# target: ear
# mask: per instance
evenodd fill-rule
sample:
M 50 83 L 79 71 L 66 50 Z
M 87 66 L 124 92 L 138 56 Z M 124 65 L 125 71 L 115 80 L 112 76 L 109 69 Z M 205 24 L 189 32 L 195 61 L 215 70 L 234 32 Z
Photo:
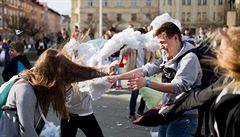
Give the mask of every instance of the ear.
M 174 36 L 174 40 L 178 41 L 179 39 L 179 37 L 176 33 Z

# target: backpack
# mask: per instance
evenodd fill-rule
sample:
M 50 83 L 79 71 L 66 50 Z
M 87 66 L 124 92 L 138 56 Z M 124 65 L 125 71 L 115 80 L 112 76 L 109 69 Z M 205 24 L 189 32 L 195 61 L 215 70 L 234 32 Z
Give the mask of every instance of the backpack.
M 24 66 L 26 65 L 22 65 L 24 64 L 20 61 L 17 61 L 17 74 L 18 74 L 22 71 L 28 69 Z
M 6 103 L 8 96 L 10 90 L 14 84 L 20 77 L 19 75 L 16 75 L 14 76 L 8 81 L 1 85 L 0 90 L 0 118 L 1 118 L 3 110 L 2 109 L 2 108 Z
M 202 90 L 206 88 L 212 84 L 217 81 L 218 77 L 216 73 L 214 71 L 214 66 L 207 62 L 208 61 L 211 59 L 216 58 L 215 55 L 210 47 L 211 45 L 211 41 L 209 39 L 205 39 L 207 40 L 202 41 L 199 46 L 196 47 L 188 51 L 182 55 L 177 59 L 177 63 L 178 62 L 187 54 L 191 52 L 195 53 L 199 60 L 201 68 L 203 73 L 201 81 L 200 90 Z

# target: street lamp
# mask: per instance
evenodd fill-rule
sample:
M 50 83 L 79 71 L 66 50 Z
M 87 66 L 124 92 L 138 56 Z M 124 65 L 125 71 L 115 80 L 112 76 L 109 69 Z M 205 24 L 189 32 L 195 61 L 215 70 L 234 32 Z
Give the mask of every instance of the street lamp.
M 102 0 L 99 0 L 99 37 L 103 36 L 102 35 Z
M 4 21 L 5 23 L 4 12 L 4 7 L 5 9 L 4 3 L 5 5 L 4 0 L 2 0 L 2 28 L 4 31 L 5 25 Z

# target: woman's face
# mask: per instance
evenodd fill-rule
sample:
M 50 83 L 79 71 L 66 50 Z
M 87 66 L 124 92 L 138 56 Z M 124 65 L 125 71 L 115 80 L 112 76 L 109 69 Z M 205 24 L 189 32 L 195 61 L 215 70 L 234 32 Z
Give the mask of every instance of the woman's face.
M 229 45 L 229 41 L 225 39 L 224 39 L 220 41 L 222 42 L 221 43 L 219 48 L 219 52 L 218 55 L 219 53 L 221 57 L 222 55 L 222 60 L 226 61 L 226 62 L 230 59 L 235 58 L 233 57 L 235 52 L 234 53 L 234 49 L 230 46 Z

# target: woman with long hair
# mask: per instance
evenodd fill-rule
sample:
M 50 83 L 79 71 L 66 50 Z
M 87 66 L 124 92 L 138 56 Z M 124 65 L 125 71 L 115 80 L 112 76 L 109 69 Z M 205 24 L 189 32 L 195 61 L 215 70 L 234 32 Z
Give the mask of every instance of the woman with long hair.
M 41 118 L 39 110 L 39 106 L 44 114 L 47 115 L 50 104 L 52 107 L 54 112 L 59 116 L 63 118 L 69 118 L 68 112 L 65 105 L 66 99 L 66 95 L 65 95 L 67 88 L 70 83 L 86 80 L 106 75 L 105 73 L 101 72 L 94 68 L 83 66 L 76 64 L 67 58 L 62 54 L 56 50 L 52 49 L 48 49 L 42 54 L 36 62 L 33 69 L 24 72 L 19 80 L 15 82 L 9 93 L 6 104 L 4 108 L 8 108 L 3 113 L 0 120 L 0 129 L 1 137 L 17 137 L 15 136 L 37 137 L 40 133 L 44 125 L 44 123 Z M 10 111 L 16 109 L 8 109 L 10 108 L 16 108 L 17 111 Z

